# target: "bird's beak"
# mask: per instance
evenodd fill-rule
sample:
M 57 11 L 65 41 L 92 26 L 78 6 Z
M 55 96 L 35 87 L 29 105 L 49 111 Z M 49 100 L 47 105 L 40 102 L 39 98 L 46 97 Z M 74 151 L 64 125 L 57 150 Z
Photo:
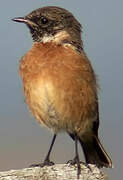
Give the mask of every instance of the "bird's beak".
M 17 22 L 22 23 L 27 23 L 27 20 L 23 17 L 16 17 L 18 18 L 14 18 L 11 20 Z
M 18 18 L 13 18 L 12 21 L 19 22 L 20 23 L 24 23 L 29 26 L 32 27 L 37 26 L 37 24 L 28 19 L 27 19 L 24 17 L 16 17 Z

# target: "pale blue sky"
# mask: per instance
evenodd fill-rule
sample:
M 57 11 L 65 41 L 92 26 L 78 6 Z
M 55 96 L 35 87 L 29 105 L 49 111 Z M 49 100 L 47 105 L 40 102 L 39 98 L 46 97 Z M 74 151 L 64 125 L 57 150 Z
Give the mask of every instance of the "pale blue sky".
M 11 21 L 11 18 L 25 15 L 37 8 L 49 5 L 59 6 L 67 9 L 73 13 L 83 26 L 83 31 L 82 38 L 83 36 L 85 50 L 92 63 L 95 70 L 98 75 L 99 82 L 101 89 L 99 94 L 100 100 L 100 136 L 105 148 L 112 158 L 115 168 L 107 171 L 112 180 L 122 180 L 123 156 L 123 94 L 122 96 L 123 88 L 123 11 L 123 0 L 102 0 L 104 1 L 96 0 L 52 0 L 31 0 L 27 1 L 23 0 L 20 1 L 14 0 L 9 1 L 5 0 L 0 2 L 0 171 L 5 170 L 26 167 L 35 162 L 39 162 L 42 158 L 42 161 L 49 147 L 50 142 L 52 138 L 52 134 L 46 129 L 41 127 L 35 122 L 34 118 L 30 115 L 24 100 L 21 81 L 18 72 L 19 59 L 25 54 L 30 47 L 31 49 L 32 41 L 29 32 L 26 26 L 22 24 L 18 24 Z M 58 163 L 63 163 L 70 159 L 74 156 L 74 145 L 70 138 L 66 135 L 61 134 L 58 137 L 51 156 L 52 160 Z M 81 150 L 79 155 L 82 156 Z

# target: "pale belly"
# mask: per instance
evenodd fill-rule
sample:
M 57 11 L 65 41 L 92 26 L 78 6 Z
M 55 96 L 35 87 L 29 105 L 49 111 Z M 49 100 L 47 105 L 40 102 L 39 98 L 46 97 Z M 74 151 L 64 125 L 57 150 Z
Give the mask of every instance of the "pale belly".
M 90 119 L 86 117 L 83 116 L 86 116 L 82 109 L 82 103 L 78 102 L 80 101 L 79 92 L 78 93 L 78 98 L 76 93 L 74 99 L 73 96 L 72 92 L 69 91 L 71 90 L 66 90 L 63 88 L 57 88 L 49 81 L 41 81 L 40 79 L 40 83 L 37 82 L 28 84 L 28 86 L 25 86 L 25 95 L 27 100 L 26 100 L 30 110 L 36 119 L 41 125 L 45 125 L 56 133 L 60 131 L 66 131 L 70 133 L 74 133 L 76 132 L 82 134 L 86 131 L 86 132 L 90 130 L 92 127 L 92 123 L 90 123 Z
M 52 91 L 52 87 L 47 83 L 44 83 L 43 81 L 42 86 L 40 82 L 40 87 L 37 83 L 32 85 L 32 83 L 26 87 L 25 86 L 25 91 L 26 101 L 28 105 L 30 110 L 38 122 L 42 125 L 44 125 L 48 127 L 54 131 L 57 131 L 58 127 L 59 116 L 57 111 L 56 113 L 56 111 L 53 99 L 50 98 L 50 92 Z M 60 126 L 59 128 L 61 128 Z

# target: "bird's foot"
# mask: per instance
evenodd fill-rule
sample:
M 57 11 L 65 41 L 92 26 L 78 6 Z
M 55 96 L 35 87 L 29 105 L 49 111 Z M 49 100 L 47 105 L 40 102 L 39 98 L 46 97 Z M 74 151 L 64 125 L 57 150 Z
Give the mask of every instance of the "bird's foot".
M 43 163 L 35 164 L 30 165 L 29 167 L 39 167 L 50 166 L 54 165 L 54 162 L 53 162 L 48 159 L 46 159 Z
M 76 159 L 75 157 L 73 160 L 70 160 L 66 163 L 72 165 L 73 165 L 77 164 Z M 84 165 L 85 166 L 91 171 L 92 171 L 92 170 L 89 164 L 86 163 L 81 161 L 79 163 Z
M 76 163 L 77 167 L 77 176 L 78 180 L 81 173 L 81 166 L 79 165 L 83 162 L 80 162 L 78 156 L 77 156 L 72 160 L 70 160 L 66 163 L 68 164 L 69 163 L 71 165 L 75 165 Z
M 69 164 L 73 165 L 77 164 L 78 160 L 78 158 L 76 157 L 72 160 L 70 160 L 66 163 Z M 84 162 L 80 161 L 79 161 L 80 164 Z

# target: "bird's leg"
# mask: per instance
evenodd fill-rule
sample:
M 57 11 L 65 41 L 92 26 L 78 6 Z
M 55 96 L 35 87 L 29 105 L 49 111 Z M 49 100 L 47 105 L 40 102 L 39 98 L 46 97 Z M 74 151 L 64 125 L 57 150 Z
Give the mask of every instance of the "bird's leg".
M 50 161 L 50 154 L 54 144 L 56 138 L 56 134 L 54 134 L 50 147 L 45 159 L 43 163 L 31 165 L 30 167 L 39 167 L 50 166 L 54 165 L 54 162 Z
M 80 163 L 78 151 L 78 140 L 76 134 L 74 138 L 75 138 L 75 158 L 72 160 L 68 161 L 68 164 L 69 162 L 72 166 L 73 165 L 77 164 L 77 177 L 79 180 L 79 176 L 81 172 L 81 168 Z
M 49 159 L 51 151 L 54 144 L 56 138 L 56 134 L 54 134 L 50 147 L 46 157 L 43 164 L 46 165 L 50 165 L 48 166 L 53 165 L 54 165 L 54 163 L 50 161 L 50 157 Z

